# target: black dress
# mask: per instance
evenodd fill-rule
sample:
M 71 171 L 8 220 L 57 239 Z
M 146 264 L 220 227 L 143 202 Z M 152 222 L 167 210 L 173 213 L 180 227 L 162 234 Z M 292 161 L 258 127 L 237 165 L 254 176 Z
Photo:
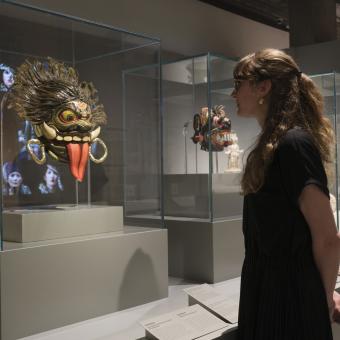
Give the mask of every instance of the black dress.
M 317 148 L 308 132 L 296 127 L 289 130 L 280 141 L 266 174 L 264 184 L 258 192 L 244 196 L 243 229 L 246 250 L 241 279 L 241 291 L 239 311 L 238 340 L 332 340 L 332 334 L 325 291 L 321 278 L 313 257 L 311 233 L 308 225 L 298 206 L 298 196 L 307 184 L 315 184 L 329 197 L 326 174 Z

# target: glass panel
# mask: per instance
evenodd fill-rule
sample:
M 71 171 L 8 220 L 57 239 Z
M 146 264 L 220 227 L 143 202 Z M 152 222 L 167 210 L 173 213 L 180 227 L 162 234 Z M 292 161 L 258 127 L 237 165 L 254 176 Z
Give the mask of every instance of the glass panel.
M 315 75 L 311 76 L 311 77 L 321 92 L 323 96 L 324 100 L 324 112 L 330 120 L 334 130 L 335 134 L 338 135 L 337 122 L 337 103 L 339 91 L 340 82 L 340 78 L 338 74 L 332 73 L 327 74 Z M 335 150 L 335 155 L 336 163 L 334 164 L 333 175 L 332 177 L 328 179 L 328 183 L 331 196 L 331 203 L 335 211 L 334 216 L 339 229 L 338 199 L 339 195 L 338 186 L 338 167 L 339 161 L 336 156 L 337 150 L 339 143 L 339 138 L 337 135 L 337 146 Z
M 209 210 L 208 182 L 209 166 L 208 140 L 204 140 L 204 133 L 199 127 L 201 109 L 207 114 L 207 55 L 186 59 L 163 65 L 162 69 L 164 128 L 164 212 L 167 217 L 196 218 L 208 220 L 210 215 Z M 208 126 L 204 126 L 205 135 L 208 131 Z M 196 133 L 193 126 L 196 118 Z
M 216 111 L 215 120 L 220 123 L 213 124 L 212 129 L 220 130 L 220 142 L 212 153 L 212 214 L 214 220 L 224 219 L 242 216 L 243 202 L 243 196 L 240 195 L 240 182 L 244 163 L 248 155 L 250 146 L 255 142 L 256 137 L 260 130 L 256 120 L 252 119 L 247 119 L 237 116 L 236 102 L 231 96 L 233 89 L 233 69 L 236 63 L 235 61 L 218 56 L 210 55 L 210 90 L 211 106 Z M 223 108 L 227 118 L 231 120 L 231 135 L 222 131 L 228 131 L 228 125 L 222 117 L 224 112 L 219 112 L 218 107 Z M 228 146 L 230 138 L 234 140 L 234 144 Z
M 25 214 L 50 210 L 77 209 L 87 207 L 95 209 L 97 205 L 123 207 L 123 171 L 124 167 L 123 142 L 123 85 L 122 76 L 124 70 L 159 63 L 159 41 L 134 34 L 64 16 L 7 4 L 0 3 L 1 14 L 0 27 L 1 31 L 0 50 L 0 59 L 2 78 L 0 93 L 1 107 L 1 137 L 2 203 L 4 214 L 3 230 L 6 235 L 8 216 L 12 214 Z M 48 56 L 64 64 L 64 68 L 73 67 L 79 75 L 79 82 L 92 83 L 98 92 L 99 103 L 103 104 L 107 119 L 107 124 L 95 124 L 88 119 L 87 112 L 96 109 L 96 104 L 92 101 L 84 110 L 76 105 L 77 114 L 80 121 L 77 134 L 69 125 L 63 136 L 72 137 L 72 143 L 65 138 L 62 142 L 52 142 L 63 150 L 67 162 L 63 163 L 52 159 L 50 151 L 45 165 L 39 165 L 31 159 L 34 155 L 41 159 L 43 150 L 34 139 L 39 138 L 35 125 L 31 122 L 20 119 L 16 108 L 8 108 L 8 96 L 18 67 L 28 58 L 32 64 L 41 61 L 43 70 L 52 69 L 52 64 L 47 61 Z M 159 140 L 159 69 L 157 79 L 149 88 L 145 88 L 145 96 L 141 104 L 149 114 L 155 134 Z M 153 140 L 156 145 L 152 150 L 153 164 L 148 170 L 158 179 L 153 181 L 152 191 L 157 193 L 157 203 L 152 207 L 160 214 L 160 171 L 159 160 L 160 144 Z M 73 93 L 68 101 L 56 100 L 51 119 L 47 124 L 53 125 L 60 110 L 78 99 Z M 98 140 L 85 141 L 77 142 L 78 136 L 90 138 L 90 133 L 99 125 L 101 129 Z M 76 174 L 86 168 L 82 182 L 75 180 Z M 95 160 L 101 158 L 105 153 L 105 147 L 109 151 L 105 161 L 96 164 Z M 134 109 L 128 113 L 141 115 L 136 100 Z M 30 140 L 32 155 L 28 151 L 25 144 Z M 142 186 L 139 190 L 149 190 L 148 185 Z M 41 104 L 36 107 L 36 112 L 40 112 Z M 125 170 L 133 164 L 125 163 Z M 134 171 L 142 171 L 141 167 L 136 167 Z M 69 161 L 71 156 L 73 160 L 71 167 Z M 129 131 L 128 139 L 134 133 Z M 86 144 L 90 149 L 90 155 L 87 151 Z M 13 244 L 7 243 L 8 247 L 13 247 Z M 131 123 L 128 128 L 133 128 Z
M 125 189 L 124 193 L 125 219 L 129 225 L 154 226 L 159 227 L 163 225 L 161 180 L 162 166 L 162 159 L 161 155 L 162 149 L 160 105 L 160 63 L 140 68 L 132 69 L 125 71 L 123 76 L 124 84 L 124 128 L 123 132 L 124 136 L 124 185 Z M 158 48 L 154 47 L 155 63 L 159 57 Z M 148 47 L 148 51 L 151 52 L 151 47 Z
M 339 109 L 340 101 L 339 103 L 340 95 L 340 74 L 335 72 L 334 77 L 334 83 L 335 81 L 334 92 L 335 98 L 334 102 L 335 110 L 333 110 L 334 114 L 333 125 L 334 123 L 334 128 L 336 136 L 336 142 L 335 157 L 336 161 L 335 166 L 335 178 L 334 183 L 335 189 L 332 190 L 333 195 L 336 197 L 336 202 L 335 206 L 337 227 L 339 231 L 340 228 L 340 216 L 339 212 L 340 208 L 339 202 L 340 194 L 339 186 L 340 180 L 339 175 L 340 177 L 339 169 L 340 161 L 339 156 L 340 148 L 339 150 L 340 142 L 340 132 L 339 125 L 340 121 L 339 116 L 340 112 Z
M 45 165 L 41 166 L 36 164 L 28 152 L 26 146 L 28 140 L 36 138 L 33 126 L 29 121 L 22 120 L 14 109 L 8 107 L 8 98 L 11 88 L 10 78 L 15 79 L 16 68 L 27 59 L 34 60 L 42 60 L 46 57 L 50 56 L 69 65 L 74 65 L 73 56 L 73 49 L 72 22 L 49 15 L 39 14 L 10 5 L 1 4 L 1 20 L 0 63 L 2 67 L 1 106 L 1 138 L 2 154 L 1 165 L 3 177 L 3 206 L 4 210 L 28 207 L 32 208 L 44 205 L 67 204 L 76 204 L 78 200 L 77 185 L 66 164 L 49 159 Z M 37 144 L 32 144 L 32 150 L 38 157 L 42 156 Z M 47 188 L 52 182 L 55 187 L 52 194 L 44 194 L 53 190 Z

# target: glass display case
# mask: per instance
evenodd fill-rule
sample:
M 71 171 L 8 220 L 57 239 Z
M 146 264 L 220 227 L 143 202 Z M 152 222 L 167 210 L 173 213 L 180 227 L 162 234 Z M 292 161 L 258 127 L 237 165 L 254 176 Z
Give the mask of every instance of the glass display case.
M 221 56 L 208 53 L 167 64 L 162 66 L 163 90 L 164 142 L 164 213 L 166 219 L 180 218 L 200 220 L 213 222 L 221 220 L 238 218 L 242 217 L 243 198 L 240 194 L 240 181 L 244 164 L 260 130 L 256 120 L 237 117 L 235 101 L 231 96 L 233 89 L 233 68 L 236 62 Z M 339 131 L 336 122 L 337 103 L 339 90 L 339 75 L 334 73 L 312 76 L 324 96 L 325 102 L 325 114 L 331 119 L 335 132 Z M 218 108 L 223 109 L 231 123 L 230 134 L 233 144 L 223 143 L 228 138 L 223 135 L 223 124 L 215 124 L 219 117 Z M 334 182 L 330 181 L 330 190 L 334 197 L 338 197 L 337 187 Z M 206 127 L 202 126 L 204 122 L 204 115 L 211 118 L 206 119 Z M 335 181 L 337 177 L 337 167 L 334 167 Z
M 251 145 L 260 129 L 254 120 L 247 120 L 236 115 L 236 109 L 234 100 L 231 96 L 233 88 L 233 68 L 236 62 L 230 59 L 209 53 L 163 65 L 162 71 L 163 83 L 164 145 L 164 216 L 191 218 L 213 221 L 234 217 L 239 218 L 242 213 L 242 199 L 239 182 L 242 167 L 248 152 L 247 148 Z
M 14 242 L 29 242 L 112 231 L 112 224 L 123 225 L 123 205 L 126 192 L 130 195 L 137 191 L 142 200 L 134 200 L 135 209 L 141 211 L 147 206 L 148 212 L 162 217 L 161 206 L 160 80 L 160 45 L 159 40 L 83 20 L 41 10 L 34 10 L 28 6 L 11 1 L 0 2 L 1 13 L 0 68 L 2 75 L 0 87 L 1 115 L 2 220 L 1 250 L 15 247 Z M 153 64 L 153 77 L 145 83 L 131 76 L 127 79 L 124 75 L 125 70 L 142 67 Z M 50 231 L 37 228 L 37 223 L 43 225 L 45 220 L 52 225 L 54 220 L 56 227 L 50 226 Z M 24 240 L 25 228 L 29 229 L 35 236 Z M 152 223 L 161 227 L 163 219 L 159 218 Z M 129 85 L 129 97 L 124 96 L 124 88 Z M 104 226 L 109 221 L 110 229 Z M 30 223 L 36 226 L 31 230 Z
M 123 124 L 125 133 L 124 144 L 125 169 L 124 176 L 124 197 L 125 219 L 129 225 L 153 226 L 157 227 L 163 224 L 163 214 L 162 185 L 162 179 L 159 175 L 162 171 L 162 164 L 161 160 L 162 152 L 162 119 L 161 121 L 159 102 L 161 87 L 156 87 L 155 84 L 159 85 L 161 83 L 154 81 L 160 77 L 159 64 L 149 65 L 130 69 L 123 72 L 123 80 L 124 120 Z
M 312 79 L 318 87 L 322 94 L 324 99 L 324 112 L 330 120 L 332 124 L 335 133 L 336 141 L 336 146 L 334 152 L 334 156 L 335 162 L 334 167 L 332 170 L 332 175 L 328 179 L 328 185 L 331 196 L 331 203 L 338 229 L 339 229 L 339 157 L 338 152 L 340 143 L 339 134 L 340 122 L 338 117 L 339 113 L 340 80 L 340 74 L 333 72 L 328 74 L 311 75 Z

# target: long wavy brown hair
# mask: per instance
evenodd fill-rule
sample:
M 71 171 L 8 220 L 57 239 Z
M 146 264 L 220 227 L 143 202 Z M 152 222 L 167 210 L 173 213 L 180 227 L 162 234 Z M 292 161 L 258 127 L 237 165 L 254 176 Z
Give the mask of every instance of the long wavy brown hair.
M 334 171 L 333 173 L 335 139 L 333 130 L 330 120 L 323 114 L 323 97 L 311 78 L 301 72 L 293 58 L 282 51 L 274 49 L 266 49 L 247 55 L 238 62 L 234 69 L 234 79 L 249 79 L 254 86 L 261 81 L 267 79 L 271 80 L 272 86 L 268 98 L 269 104 L 268 111 L 263 128 L 247 158 L 245 169 L 241 182 L 242 194 L 244 195 L 258 191 L 263 184 L 266 171 L 273 157 L 274 152 L 280 140 L 290 128 L 297 126 L 309 132 L 320 153 L 329 181 L 333 181 Z

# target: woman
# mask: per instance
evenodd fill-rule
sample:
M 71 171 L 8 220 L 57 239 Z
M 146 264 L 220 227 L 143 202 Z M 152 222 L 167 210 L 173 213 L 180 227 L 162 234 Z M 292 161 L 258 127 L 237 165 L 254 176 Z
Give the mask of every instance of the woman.
M 15 163 L 9 162 L 5 162 L 2 168 L 3 170 L 3 187 L 2 189 L 3 195 L 9 196 L 22 195 L 31 195 L 31 191 L 30 189 L 27 185 L 23 184 L 23 178 L 21 174 L 21 172 Z
M 241 184 L 244 197 L 243 224 L 246 252 L 242 270 L 238 340 L 332 340 L 331 319 L 334 315 L 334 299 L 338 300 L 337 296 L 333 295 L 339 264 L 339 254 L 340 243 L 329 199 L 328 183 L 326 172 L 330 177 L 333 161 L 334 136 L 330 122 L 322 113 L 323 105 L 321 95 L 310 78 L 301 72 L 293 59 L 282 51 L 271 49 L 267 49 L 245 56 L 234 68 L 235 88 L 232 95 L 236 100 L 239 116 L 256 118 L 262 129 L 254 146 L 248 157 Z
M 14 70 L 10 67 L 4 64 L 0 64 L 0 71 L 2 71 L 2 81 L 0 84 L 0 91 L 3 92 L 8 92 L 14 83 Z
M 50 164 L 48 164 L 47 163 L 45 172 L 43 177 L 43 181 L 39 185 L 39 190 L 41 194 L 49 194 L 63 191 L 63 184 L 62 184 L 60 175 L 58 169 L 54 166 Z

